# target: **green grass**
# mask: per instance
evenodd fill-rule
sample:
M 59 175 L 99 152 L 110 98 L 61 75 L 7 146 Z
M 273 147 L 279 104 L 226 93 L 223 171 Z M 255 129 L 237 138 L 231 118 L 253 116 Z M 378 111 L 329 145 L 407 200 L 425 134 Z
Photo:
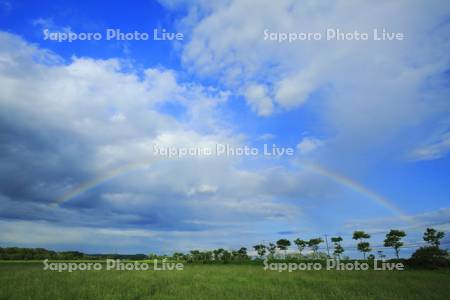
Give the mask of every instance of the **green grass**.
M 450 270 L 410 270 L 393 272 L 367 271 L 296 271 L 291 273 L 285 272 L 264 271 L 262 266 L 250 265 L 186 265 L 184 271 L 81 271 L 69 272 L 42 271 L 42 263 L 1 263 L 0 268 L 0 299 L 433 299 L 450 299 Z

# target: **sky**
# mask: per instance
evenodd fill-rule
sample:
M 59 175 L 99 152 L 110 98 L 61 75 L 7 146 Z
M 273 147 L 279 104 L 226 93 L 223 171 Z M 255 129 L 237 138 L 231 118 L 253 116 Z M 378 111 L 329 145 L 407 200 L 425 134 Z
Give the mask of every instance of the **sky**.
M 374 249 L 381 246 L 385 234 L 393 227 L 407 231 L 405 255 L 422 242 L 421 234 L 429 226 L 449 233 L 450 224 L 450 6 L 447 1 L 291 1 L 236 1 L 174 0 L 122 2 L 106 1 L 0 1 L 0 245 L 83 251 L 89 253 L 168 253 L 201 249 L 252 247 L 260 242 L 341 235 L 350 256 L 356 243 L 350 238 L 353 230 L 369 231 Z M 251 147 L 259 150 L 259 155 L 192 155 L 170 158 L 155 154 L 155 147 L 176 149 L 213 148 L 220 144 L 236 148 Z M 82 33 L 101 33 L 101 39 L 67 41 L 46 38 L 46 33 L 78 36 Z M 129 33 L 149 33 L 149 40 L 105 38 L 108 29 Z M 281 41 L 281 33 L 320 33 L 321 39 Z M 293 155 L 263 156 L 264 145 L 293 150 Z M 153 31 L 183 34 L 183 40 L 153 40 Z M 403 39 L 374 40 L 374 29 L 391 34 L 403 34 Z M 327 30 L 347 33 L 340 39 L 326 38 Z M 362 33 L 369 35 L 366 41 L 355 37 Z

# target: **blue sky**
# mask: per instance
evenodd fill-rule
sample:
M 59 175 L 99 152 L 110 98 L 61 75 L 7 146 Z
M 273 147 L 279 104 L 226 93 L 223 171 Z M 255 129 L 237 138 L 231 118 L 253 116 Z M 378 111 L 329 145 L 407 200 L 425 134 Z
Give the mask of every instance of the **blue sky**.
M 167 252 L 197 249 L 250 247 L 258 242 L 288 238 L 343 235 L 346 245 L 353 246 L 350 235 L 353 230 L 362 229 L 373 234 L 373 244 L 378 246 L 387 230 L 400 227 L 408 232 L 407 243 L 416 245 L 427 225 L 449 231 L 450 119 L 449 86 L 450 8 L 446 1 L 398 1 L 364 2 L 326 1 L 316 5 L 307 1 L 223 1 L 219 2 L 170 0 L 123 3 L 104 1 L 12 1 L 0 0 L 0 65 L 1 161 L 0 200 L 1 246 L 45 247 L 58 250 L 72 249 L 90 252 Z M 296 149 L 294 156 L 270 157 L 190 157 L 157 163 L 151 153 L 155 144 L 167 147 L 202 147 L 221 144 L 262 148 L 266 144 Z M 405 34 L 406 40 L 382 41 L 329 40 L 283 42 L 264 40 L 264 32 L 325 32 L 328 28 L 371 33 L 376 28 Z M 43 31 L 69 33 L 104 32 L 110 28 L 151 33 L 155 29 L 183 33 L 183 41 L 113 41 L 109 40 L 61 42 L 44 39 Z

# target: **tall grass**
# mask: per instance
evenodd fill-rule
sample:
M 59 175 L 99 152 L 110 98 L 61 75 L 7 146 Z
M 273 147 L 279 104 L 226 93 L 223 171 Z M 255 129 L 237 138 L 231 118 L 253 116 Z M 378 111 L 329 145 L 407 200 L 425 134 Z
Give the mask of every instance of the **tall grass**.
M 448 299 L 450 294 L 450 270 L 412 270 L 392 272 L 370 271 L 308 271 L 282 272 L 264 271 L 262 266 L 250 265 L 186 265 L 184 271 L 77 271 L 70 273 L 66 272 L 42 271 L 42 263 L 1 263 L 0 268 L 0 299 L 432 299 Z

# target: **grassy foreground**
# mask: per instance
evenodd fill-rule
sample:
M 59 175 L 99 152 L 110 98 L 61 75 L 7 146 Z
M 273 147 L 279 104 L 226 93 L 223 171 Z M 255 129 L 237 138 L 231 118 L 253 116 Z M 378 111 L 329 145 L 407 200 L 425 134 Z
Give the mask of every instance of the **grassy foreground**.
M 285 272 L 264 271 L 262 266 L 250 265 L 186 265 L 184 271 L 81 271 L 69 272 L 42 271 L 42 263 L 0 263 L 0 299 L 433 299 L 450 299 L 450 270 L 429 271 L 425 270 L 410 270 L 393 272 L 371 271 L 296 271 L 291 273 Z

